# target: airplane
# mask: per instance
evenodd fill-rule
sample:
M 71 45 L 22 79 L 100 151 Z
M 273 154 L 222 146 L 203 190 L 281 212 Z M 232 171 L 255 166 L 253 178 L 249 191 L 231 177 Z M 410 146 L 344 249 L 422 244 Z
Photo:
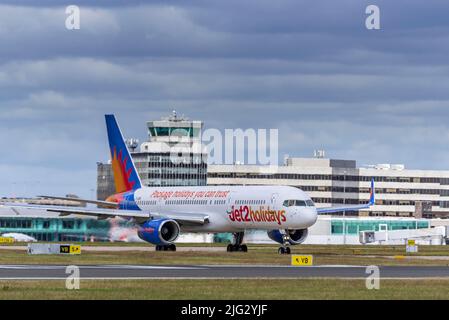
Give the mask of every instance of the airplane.
M 61 217 L 73 214 L 92 216 L 102 219 L 119 217 L 131 220 L 136 224 L 138 237 L 143 240 L 154 245 L 156 251 L 176 251 L 175 242 L 181 232 L 206 233 L 233 233 L 233 242 L 227 246 L 227 252 L 247 252 L 247 247 L 243 242 L 245 230 L 252 229 L 261 229 L 267 231 L 269 238 L 282 245 L 278 250 L 278 254 L 291 254 L 290 246 L 300 244 L 305 241 L 309 228 L 315 224 L 318 214 L 351 211 L 368 208 L 374 204 L 374 180 L 371 181 L 371 190 L 369 202 L 365 204 L 323 208 L 317 208 L 311 198 L 301 189 L 290 186 L 265 185 L 245 186 L 200 186 L 154 187 L 143 186 L 114 114 L 105 115 L 116 193 L 104 201 L 75 198 L 78 202 L 97 205 L 97 207 L 67 207 L 8 203 L 3 206 L 18 208 L 43 209 L 49 212 L 58 212 Z M 69 200 L 74 199 L 67 197 L 51 197 L 46 198 Z
M 35 238 L 25 234 L 19 233 L 5 233 L 0 236 L 2 237 L 8 238 L 12 238 L 17 242 L 35 242 L 37 241 Z

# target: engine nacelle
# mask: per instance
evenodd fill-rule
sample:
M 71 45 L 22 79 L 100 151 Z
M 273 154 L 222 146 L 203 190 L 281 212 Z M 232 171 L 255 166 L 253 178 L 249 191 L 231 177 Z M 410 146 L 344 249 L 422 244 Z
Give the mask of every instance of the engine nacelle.
M 301 229 L 299 230 L 289 230 L 287 231 L 290 237 L 289 241 L 290 245 L 296 245 L 300 244 L 305 241 L 308 235 L 308 229 Z M 268 237 L 274 241 L 283 244 L 283 238 L 282 234 L 280 230 L 270 230 L 272 231 L 268 231 Z
M 142 225 L 139 228 L 137 233 L 140 239 L 155 245 L 167 245 L 173 243 L 178 237 L 180 233 L 180 229 L 179 225 L 175 220 L 167 219 L 159 219 L 155 220 L 151 220 L 147 221 Z

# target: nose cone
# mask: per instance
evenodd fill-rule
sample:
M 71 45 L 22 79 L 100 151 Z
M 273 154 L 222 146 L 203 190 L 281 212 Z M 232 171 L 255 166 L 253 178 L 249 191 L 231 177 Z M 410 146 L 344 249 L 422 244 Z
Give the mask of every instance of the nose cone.
M 297 207 L 292 210 L 291 211 L 291 217 L 292 217 L 291 221 L 292 223 L 291 228 L 301 229 L 308 228 L 312 226 L 316 223 L 317 219 L 317 211 L 315 207 Z
M 310 207 L 312 208 L 309 208 L 305 211 L 304 216 L 305 222 L 308 226 L 309 227 L 315 224 L 317 220 L 317 215 L 318 217 L 317 211 L 315 207 Z

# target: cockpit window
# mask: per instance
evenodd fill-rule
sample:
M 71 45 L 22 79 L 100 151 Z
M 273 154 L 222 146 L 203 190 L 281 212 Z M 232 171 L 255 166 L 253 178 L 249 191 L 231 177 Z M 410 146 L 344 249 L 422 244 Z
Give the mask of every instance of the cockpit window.
M 296 200 L 295 203 L 296 206 L 304 207 L 306 206 L 306 202 L 303 200 Z
M 311 200 L 306 200 L 307 206 L 313 207 L 314 205 L 313 201 Z
M 314 206 L 313 201 L 309 200 L 303 201 L 305 200 L 286 200 L 283 202 L 283 206 L 288 207 L 296 206 L 301 207 L 310 206 Z

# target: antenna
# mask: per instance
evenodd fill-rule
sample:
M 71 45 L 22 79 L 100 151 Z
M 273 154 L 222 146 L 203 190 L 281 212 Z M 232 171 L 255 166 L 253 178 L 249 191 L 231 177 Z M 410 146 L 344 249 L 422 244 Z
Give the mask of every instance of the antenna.
M 134 152 L 137 147 L 139 143 L 139 140 L 134 138 L 129 138 L 131 139 L 126 139 L 125 142 L 127 146 L 130 150 L 132 152 Z
M 325 158 L 325 150 L 321 149 L 317 149 L 315 150 L 314 151 L 314 158 L 321 159 Z

